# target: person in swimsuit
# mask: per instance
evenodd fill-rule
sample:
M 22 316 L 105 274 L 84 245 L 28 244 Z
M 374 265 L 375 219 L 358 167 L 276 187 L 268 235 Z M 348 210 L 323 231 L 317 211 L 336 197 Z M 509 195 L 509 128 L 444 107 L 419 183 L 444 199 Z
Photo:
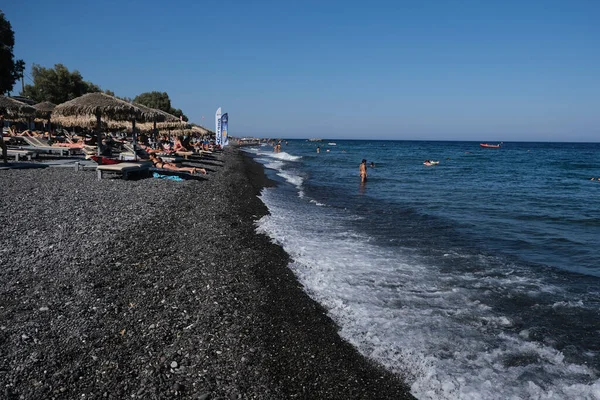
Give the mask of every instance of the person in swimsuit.
M 363 182 L 363 183 L 367 181 L 367 165 L 366 167 L 367 160 L 365 159 L 363 159 L 359 167 L 359 173 L 361 178 L 361 182 Z
M 180 137 L 176 137 L 174 143 L 173 150 L 177 152 L 188 152 L 189 150 L 184 146 Z
M 163 161 L 162 158 L 156 156 L 150 153 L 149 158 L 153 163 L 156 168 L 169 170 L 181 172 L 188 172 L 192 174 L 195 174 L 199 172 L 203 174 L 207 174 L 206 170 L 202 168 L 188 167 L 179 167 L 173 163 Z

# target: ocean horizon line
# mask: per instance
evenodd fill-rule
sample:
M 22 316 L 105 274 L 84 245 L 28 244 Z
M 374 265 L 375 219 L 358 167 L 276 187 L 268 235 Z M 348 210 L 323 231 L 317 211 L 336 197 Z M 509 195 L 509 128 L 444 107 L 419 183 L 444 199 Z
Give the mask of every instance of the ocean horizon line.
M 383 142 L 387 141 L 392 142 L 441 142 L 456 143 L 460 142 L 469 143 L 491 143 L 495 144 L 502 143 L 500 144 L 513 143 L 554 143 L 558 144 L 562 143 L 569 144 L 600 144 L 600 140 L 595 142 L 583 141 L 554 141 L 550 140 L 544 141 L 520 140 L 479 140 L 449 139 L 367 139 L 345 138 L 327 138 L 319 138 L 321 142 L 346 141 Z M 315 137 L 298 138 L 298 137 L 291 138 L 272 136 L 268 137 L 258 136 L 243 135 L 239 138 L 246 138 L 251 137 L 259 139 L 272 140 L 305 140 L 307 141 Z M 313 143 L 319 143 L 317 140 Z

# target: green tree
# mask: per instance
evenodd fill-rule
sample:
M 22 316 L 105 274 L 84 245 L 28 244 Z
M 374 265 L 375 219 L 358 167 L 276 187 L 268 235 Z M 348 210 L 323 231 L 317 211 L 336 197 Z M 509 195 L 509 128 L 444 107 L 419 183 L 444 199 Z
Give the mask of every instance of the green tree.
M 21 60 L 14 61 L 14 57 L 13 50 L 15 42 L 14 37 L 14 32 L 10 23 L 5 17 L 5 15 L 0 9 L 0 94 L 6 93 L 12 90 L 15 82 L 21 77 L 22 73 L 21 68 L 24 70 L 25 63 Z
M 20 95 L 33 99 L 37 102 L 48 101 L 59 104 L 80 96 L 87 93 L 98 92 L 102 91 L 98 85 L 85 81 L 79 71 L 75 70 L 71 73 L 63 64 L 57 64 L 52 68 L 46 68 L 33 63 L 32 69 L 33 85 L 27 84 Z
M 188 117 L 184 114 L 183 113 L 181 109 L 177 109 L 171 108 L 170 114 L 171 114 L 179 118 L 180 117 L 182 116 L 183 121 L 188 122 Z
M 180 109 L 176 109 L 171 106 L 171 101 L 168 94 L 165 92 L 152 91 L 154 92 L 146 92 L 139 95 L 134 98 L 133 101 L 151 108 L 158 109 L 166 112 L 176 116 L 177 117 L 183 116 L 183 120 L 187 122 L 188 120 L 187 115 L 186 117 Z
M 133 101 L 151 108 L 158 109 L 166 112 L 170 112 L 171 108 L 171 102 L 169 97 L 167 93 L 163 92 L 154 91 L 152 92 L 146 92 L 139 95 L 135 97 Z

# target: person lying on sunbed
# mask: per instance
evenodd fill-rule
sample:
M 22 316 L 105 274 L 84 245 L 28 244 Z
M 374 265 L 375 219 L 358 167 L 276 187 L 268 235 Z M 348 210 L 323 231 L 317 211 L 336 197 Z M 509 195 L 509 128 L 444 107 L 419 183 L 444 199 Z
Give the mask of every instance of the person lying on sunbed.
M 154 154 L 161 153 L 162 151 L 162 149 L 154 149 L 150 146 L 140 142 L 139 142 L 136 144 L 148 154 Z
M 184 172 L 188 172 L 194 174 L 198 172 L 205 174 L 207 173 L 205 169 L 201 168 L 187 167 L 178 167 L 175 163 L 165 162 L 161 158 L 154 155 L 150 153 L 149 158 L 152 162 L 156 168 L 165 169 L 175 171 Z
M 180 137 L 176 137 L 174 143 L 173 150 L 176 152 L 187 152 L 189 151 L 183 144 Z

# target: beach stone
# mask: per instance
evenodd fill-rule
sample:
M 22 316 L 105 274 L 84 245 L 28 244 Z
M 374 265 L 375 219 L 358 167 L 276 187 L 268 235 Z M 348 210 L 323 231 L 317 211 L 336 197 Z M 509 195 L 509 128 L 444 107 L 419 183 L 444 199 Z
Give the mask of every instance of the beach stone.
M 223 152 L 187 162 L 208 169 L 207 179 L 178 182 L 160 179 L 96 179 L 95 172 L 57 168 L 0 171 L 0 215 L 7 215 L 0 236 L 0 278 L 2 362 L 11 368 L 0 369 L 1 398 L 50 399 L 92 398 L 123 399 L 139 392 L 139 397 L 166 399 L 175 397 L 186 400 L 239 398 L 273 400 L 292 398 L 339 399 L 411 399 L 406 386 L 395 376 L 368 361 L 338 335 L 337 327 L 327 316 L 326 310 L 308 297 L 289 268 L 289 256 L 266 236 L 256 234 L 255 221 L 269 212 L 258 196 L 264 187 L 275 184 L 265 177 L 264 169 L 234 148 L 228 148 Z M 53 318 L 33 318 L 32 314 L 52 305 Z M 31 344 L 35 352 L 23 351 Z

